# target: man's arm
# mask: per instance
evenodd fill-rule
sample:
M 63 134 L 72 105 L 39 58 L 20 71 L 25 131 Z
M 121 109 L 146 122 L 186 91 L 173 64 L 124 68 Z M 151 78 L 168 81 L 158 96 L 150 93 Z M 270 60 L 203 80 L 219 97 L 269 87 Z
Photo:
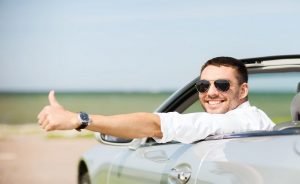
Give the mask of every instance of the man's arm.
M 151 113 L 144 113 L 143 112 L 139 113 L 123 114 L 110 116 L 94 115 L 90 115 L 91 119 L 91 123 L 86 129 L 93 131 L 124 138 L 134 138 L 153 137 L 162 138 L 162 133 L 160 127 L 160 119 L 158 115 Z M 70 130 L 79 127 L 80 123 L 78 118 L 78 114 L 67 110 L 61 105 L 57 101 L 55 97 L 54 91 L 50 91 L 48 98 L 49 98 L 49 105 L 44 107 L 38 115 L 38 121 L 40 125 L 43 129 L 47 131 L 60 130 Z

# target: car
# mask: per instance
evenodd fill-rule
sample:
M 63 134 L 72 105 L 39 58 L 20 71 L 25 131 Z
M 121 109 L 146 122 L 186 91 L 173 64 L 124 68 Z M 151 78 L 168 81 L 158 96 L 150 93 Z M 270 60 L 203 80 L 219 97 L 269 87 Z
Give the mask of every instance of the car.
M 300 59 L 300 55 L 280 55 L 239 59 L 246 64 L 249 73 L 250 103 L 264 110 L 277 125 L 270 131 L 253 131 L 221 135 L 213 135 L 190 144 L 185 144 L 174 141 L 166 143 L 156 143 L 152 138 L 134 139 L 124 139 L 99 133 L 95 133 L 97 139 L 100 143 L 83 154 L 78 164 L 78 184 L 114 184 L 118 183 L 127 184 L 141 183 L 145 184 L 162 183 L 178 184 L 189 183 L 201 183 L 244 184 L 281 183 L 300 183 Z M 155 112 L 167 112 L 176 111 L 182 113 L 201 111 L 198 99 L 198 93 L 194 86 L 199 77 L 194 78 L 186 85 L 172 94 L 168 99 L 159 106 Z M 263 95 L 255 99 L 259 91 Z

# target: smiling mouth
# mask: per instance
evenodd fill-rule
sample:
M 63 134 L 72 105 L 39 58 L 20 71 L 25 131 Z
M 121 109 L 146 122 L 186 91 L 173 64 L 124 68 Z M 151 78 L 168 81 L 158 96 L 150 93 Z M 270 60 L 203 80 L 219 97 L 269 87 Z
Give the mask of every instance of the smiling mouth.
M 210 100 L 206 102 L 210 105 L 217 105 L 222 103 L 224 101 L 222 100 Z

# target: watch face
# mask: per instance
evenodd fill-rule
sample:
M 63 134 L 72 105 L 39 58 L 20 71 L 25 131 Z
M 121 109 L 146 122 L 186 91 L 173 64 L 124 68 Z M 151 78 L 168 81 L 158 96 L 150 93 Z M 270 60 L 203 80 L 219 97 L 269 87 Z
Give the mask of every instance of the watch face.
M 80 116 L 80 118 L 84 121 L 89 121 L 89 117 L 87 113 L 82 113 L 81 111 Z

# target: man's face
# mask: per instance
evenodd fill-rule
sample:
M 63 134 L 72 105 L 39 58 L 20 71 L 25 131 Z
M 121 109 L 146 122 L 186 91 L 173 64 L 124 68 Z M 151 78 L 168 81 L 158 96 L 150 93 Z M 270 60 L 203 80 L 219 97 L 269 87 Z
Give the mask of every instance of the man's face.
M 206 80 L 210 81 L 210 86 L 207 91 L 203 93 L 199 93 L 199 98 L 202 105 L 206 112 L 211 113 L 225 113 L 236 108 L 239 105 L 244 102 L 245 98 L 248 93 L 248 87 L 246 83 L 240 85 L 236 77 L 237 74 L 234 68 L 222 66 L 218 67 L 219 66 L 208 65 L 202 72 L 200 78 L 202 80 Z M 218 90 L 214 85 L 214 81 L 220 79 L 224 79 L 230 81 L 230 87 L 228 91 L 224 92 Z

